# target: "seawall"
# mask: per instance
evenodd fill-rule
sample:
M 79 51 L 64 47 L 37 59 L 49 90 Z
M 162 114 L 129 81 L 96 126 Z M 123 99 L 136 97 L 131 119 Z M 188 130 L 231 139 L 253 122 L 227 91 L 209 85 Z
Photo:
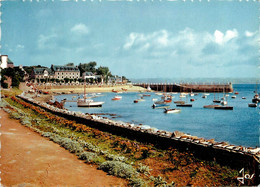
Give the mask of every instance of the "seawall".
M 108 132 L 134 140 L 136 140 L 147 143 L 151 143 L 158 147 L 163 149 L 171 147 L 178 149 L 180 151 L 188 151 L 192 153 L 197 157 L 204 160 L 215 161 L 222 165 L 228 166 L 239 171 L 243 168 L 249 170 L 250 175 L 255 174 L 252 179 L 247 181 L 247 185 L 259 185 L 259 176 L 260 148 L 250 148 L 228 144 L 224 142 L 216 142 L 213 140 L 207 140 L 182 133 L 177 131 L 173 132 L 163 131 L 152 128 L 144 128 L 144 126 L 110 120 L 110 119 L 94 115 L 85 114 L 80 112 L 75 112 L 56 108 L 50 105 L 36 101 L 31 98 L 22 95 L 16 96 L 27 102 L 40 107 L 56 115 L 64 117 L 70 120 L 74 120 L 79 123 L 104 131 Z
M 217 92 L 222 92 L 220 93 L 227 92 L 233 92 L 233 87 L 231 83 L 225 84 L 190 84 L 186 83 L 181 84 L 171 83 L 136 83 L 133 85 L 138 86 L 145 88 L 151 87 L 150 88 L 155 91 L 174 92 L 212 92 L 210 93 Z

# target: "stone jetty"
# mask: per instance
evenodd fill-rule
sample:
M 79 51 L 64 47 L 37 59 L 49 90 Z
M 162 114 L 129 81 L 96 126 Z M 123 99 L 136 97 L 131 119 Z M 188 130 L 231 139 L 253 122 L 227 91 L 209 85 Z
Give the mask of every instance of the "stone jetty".
M 219 92 L 223 93 L 224 92 L 228 93 L 229 92 L 233 92 L 233 88 L 232 83 L 222 84 L 214 84 L 216 83 L 209 84 L 205 84 L 179 83 L 181 84 L 175 83 L 135 83 L 132 85 L 137 86 L 139 86 L 145 88 L 149 88 L 154 91 L 174 92 L 216 92 L 216 93 Z

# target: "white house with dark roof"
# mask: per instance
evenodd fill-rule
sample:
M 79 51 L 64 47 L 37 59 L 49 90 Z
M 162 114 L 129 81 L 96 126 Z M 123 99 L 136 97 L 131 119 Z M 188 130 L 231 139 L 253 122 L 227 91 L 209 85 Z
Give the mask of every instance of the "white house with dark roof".
M 50 69 L 46 67 L 47 68 L 35 68 L 33 69 L 31 77 L 35 79 L 46 79 L 46 78 L 50 79 L 54 78 L 54 73 L 50 70 L 52 69 Z
M 90 78 L 95 79 L 98 78 L 91 72 L 84 72 L 82 75 L 82 79 L 92 79 Z
M 76 79 L 80 78 L 80 71 L 78 67 L 79 66 L 62 66 L 52 65 L 51 67 L 51 71 L 53 72 L 55 80 L 56 79 L 62 79 L 66 78 L 73 79 L 77 78 Z
M 10 67 L 13 68 L 14 66 L 13 62 L 8 58 L 8 55 L 1 55 L 0 58 L 0 65 L 1 63 L 0 67 L 3 69 L 8 68 Z

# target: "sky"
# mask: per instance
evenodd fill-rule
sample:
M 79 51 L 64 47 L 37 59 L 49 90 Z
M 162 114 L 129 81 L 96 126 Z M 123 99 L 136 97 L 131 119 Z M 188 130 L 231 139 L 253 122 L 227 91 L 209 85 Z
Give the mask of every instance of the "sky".
M 80 63 L 97 62 L 97 66 L 108 66 L 112 73 L 129 78 L 223 78 L 259 78 L 259 48 L 258 41 L 259 37 L 258 4 L 257 0 L 235 0 L 231 1 L 203 0 L 89 0 L 60 1 L 56 0 L 51 1 L 37 0 L 9 1 L 2 1 L 1 12 L 1 55 L 8 55 L 15 65 L 41 65 L 49 67 L 53 64 L 62 65 L 72 62 L 76 65 Z

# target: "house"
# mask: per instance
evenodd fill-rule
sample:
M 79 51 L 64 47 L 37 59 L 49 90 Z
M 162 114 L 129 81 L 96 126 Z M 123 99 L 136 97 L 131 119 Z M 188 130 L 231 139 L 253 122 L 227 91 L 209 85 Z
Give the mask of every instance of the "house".
M 91 72 L 84 72 L 82 75 L 82 79 L 92 79 L 90 78 L 95 79 L 98 78 Z
M 80 71 L 78 67 L 79 66 L 63 66 L 51 65 L 51 71 L 53 72 L 55 80 L 56 79 L 62 79 L 67 78 L 72 79 L 76 79 L 80 78 Z
M 45 67 L 46 68 L 35 68 L 33 69 L 31 77 L 34 79 L 46 79 L 46 78 L 50 79 L 54 78 L 54 73 L 49 68 Z
M 116 75 L 114 76 L 109 77 L 108 82 L 110 83 L 121 84 L 122 82 L 122 77 Z
M 14 63 L 8 58 L 8 55 L 1 55 L 0 58 L 0 63 L 1 65 L 0 66 L 2 69 L 9 68 L 9 67 L 12 68 L 14 67 Z

